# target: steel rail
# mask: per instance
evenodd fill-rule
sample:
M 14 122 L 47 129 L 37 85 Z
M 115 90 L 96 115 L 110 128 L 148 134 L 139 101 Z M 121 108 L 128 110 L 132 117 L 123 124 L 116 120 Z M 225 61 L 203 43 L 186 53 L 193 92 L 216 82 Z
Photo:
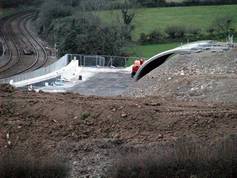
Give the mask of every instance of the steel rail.
M 28 34 L 32 39 L 38 46 L 38 48 L 39 46 L 41 50 L 37 50 L 39 54 L 39 51 L 43 52 L 40 54 L 43 54 L 43 58 L 42 56 L 43 61 L 42 64 L 40 64 L 37 68 L 36 66 L 35 70 L 40 68 L 42 67 L 47 63 L 48 59 L 48 55 L 46 50 L 39 40 L 38 41 L 36 36 L 35 38 L 33 34 L 27 27 L 27 22 L 24 27 Z M 27 20 L 29 20 L 35 15 L 33 15 Z
M 20 17 L 24 17 L 20 20 L 18 20 L 17 25 L 20 29 L 23 35 L 26 40 L 30 45 L 33 48 L 36 55 L 34 59 L 34 62 L 29 66 L 21 70 L 19 70 L 11 74 L 0 78 L 0 79 L 7 78 L 23 73 L 31 69 L 33 69 L 35 70 L 40 68 L 46 64 L 48 60 L 48 57 L 47 52 L 41 43 L 36 39 L 31 31 L 27 28 L 27 24 L 34 15 L 33 13 L 29 13 L 23 12 L 23 15 Z M 12 41 L 16 49 L 17 49 L 17 53 L 18 59 L 14 64 L 9 67 L 9 65 L 4 71 L 8 70 L 16 64 L 19 63 L 21 58 L 22 58 L 20 50 L 17 45 L 17 43 L 15 39 L 13 38 L 11 38 Z M 4 66 L 7 66 L 13 59 L 12 51 L 10 49 L 9 44 L 8 47 L 10 53 L 8 62 L 9 63 Z M 12 35 L 8 33 L 6 34 L 10 37 Z M 5 35 L 4 39 L 7 40 Z M 19 13 L 17 16 L 19 17 Z M 3 71 L 0 72 L 1 74 Z M 39 47 L 39 49 L 36 48 Z M 42 59 L 41 57 L 42 55 Z
M 6 63 L 4 65 L 0 66 L 0 73 L 1 73 L 7 70 L 12 67 L 15 63 L 15 61 L 13 61 L 13 54 L 11 49 L 10 51 L 10 45 L 8 44 L 15 40 L 9 36 L 11 36 L 11 34 L 8 29 L 12 29 L 10 28 L 9 28 L 9 24 L 12 19 L 16 18 L 16 14 L 13 15 L 8 17 L 3 25 L 1 29 L 1 35 L 4 42 L 6 46 L 6 50 L 9 54 L 8 55 L 8 59 Z M 14 45 L 13 46 L 17 47 L 14 44 L 15 43 L 11 43 Z

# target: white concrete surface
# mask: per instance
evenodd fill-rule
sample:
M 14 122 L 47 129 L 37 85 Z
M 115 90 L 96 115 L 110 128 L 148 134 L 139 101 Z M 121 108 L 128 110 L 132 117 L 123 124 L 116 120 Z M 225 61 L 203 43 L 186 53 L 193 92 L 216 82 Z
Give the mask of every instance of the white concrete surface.
M 58 77 L 62 76 L 63 79 L 71 81 L 69 80 L 71 80 L 78 77 L 76 74 L 78 65 L 78 61 L 76 60 L 72 60 L 68 65 L 60 69 L 55 71 L 48 74 L 33 78 L 30 79 L 17 82 L 14 82 L 14 80 L 11 84 L 16 87 L 22 87 L 30 85 L 44 81 L 52 79 Z
M 107 85 L 105 81 L 111 82 L 111 78 L 115 77 L 113 80 L 114 81 L 116 77 L 115 76 L 120 77 L 121 79 L 121 75 L 126 76 L 125 78 L 131 79 L 130 78 L 131 66 L 126 68 L 119 68 L 99 67 L 100 66 L 94 67 L 83 67 L 77 66 L 74 70 L 73 74 L 72 75 L 72 71 L 64 71 L 61 75 L 61 79 L 64 80 L 63 85 L 61 86 L 53 85 L 55 86 L 47 86 L 41 87 L 36 90 L 37 91 L 41 90 L 45 92 L 63 92 L 77 90 L 80 86 L 84 86 L 88 84 L 88 82 L 92 81 L 96 85 L 100 85 L 98 84 L 101 80 L 101 76 L 103 76 L 104 80 L 102 81 L 106 84 L 103 85 Z M 79 76 L 81 76 L 82 80 L 79 80 Z M 72 77 L 67 77 L 66 79 L 66 76 L 74 76 Z

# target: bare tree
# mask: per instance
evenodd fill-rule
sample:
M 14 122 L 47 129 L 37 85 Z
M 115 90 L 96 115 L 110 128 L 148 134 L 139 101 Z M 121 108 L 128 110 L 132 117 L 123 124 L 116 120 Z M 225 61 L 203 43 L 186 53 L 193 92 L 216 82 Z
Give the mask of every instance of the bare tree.
M 217 32 L 222 34 L 226 36 L 228 36 L 228 35 L 233 33 L 234 32 L 233 23 L 233 17 L 228 16 L 224 16 L 224 17 L 217 18 L 214 22 L 214 26 L 216 27 Z
M 126 0 L 121 10 L 123 21 L 125 25 L 130 25 L 135 15 L 135 12 L 134 11 L 130 9 L 130 5 Z

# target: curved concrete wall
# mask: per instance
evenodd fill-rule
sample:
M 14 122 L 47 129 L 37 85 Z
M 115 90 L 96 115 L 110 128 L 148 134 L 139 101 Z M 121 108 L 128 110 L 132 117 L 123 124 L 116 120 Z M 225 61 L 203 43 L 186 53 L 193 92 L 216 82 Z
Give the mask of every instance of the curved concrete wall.
M 169 57 L 175 54 L 175 52 L 171 52 L 173 51 L 169 52 L 163 54 L 163 53 L 159 55 L 157 55 L 153 57 L 143 64 L 139 69 L 135 77 L 135 79 L 136 81 L 140 79 L 150 72 L 154 69 L 158 67 L 164 63 Z
M 191 51 L 204 50 L 208 48 L 217 48 L 217 46 L 216 42 L 212 41 L 200 41 L 192 43 L 191 43 L 175 48 L 158 54 L 154 56 L 145 62 L 140 68 L 137 73 L 135 77 L 136 82 L 137 81 L 153 70 L 161 65 L 166 61 L 167 61 L 169 57 L 176 54 L 185 53 L 190 53 Z

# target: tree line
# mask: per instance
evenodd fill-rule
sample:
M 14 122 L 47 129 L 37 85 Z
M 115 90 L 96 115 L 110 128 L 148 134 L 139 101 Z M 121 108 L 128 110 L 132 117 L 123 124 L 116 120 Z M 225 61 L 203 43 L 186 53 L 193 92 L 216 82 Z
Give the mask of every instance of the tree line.
M 37 3 L 37 4 L 42 2 L 42 0 L 0 0 L 0 7 L 3 8 L 13 8 L 17 7 L 21 5 L 29 5 Z
M 237 0 L 188 0 L 178 1 L 156 0 L 71 0 L 67 1 L 63 0 L 59 0 L 61 3 L 69 5 L 73 7 L 80 6 L 87 10 L 91 10 L 112 9 L 119 9 L 123 8 L 126 3 L 126 7 L 128 4 L 130 8 L 135 6 L 138 7 L 159 7 L 180 6 L 184 6 L 205 5 L 216 5 L 233 4 L 237 4 Z M 0 7 L 6 7 L 4 8 L 12 7 L 16 7 L 20 5 L 38 4 L 43 2 L 45 0 L 0 0 Z
M 140 6 L 147 7 L 164 7 L 181 6 L 187 6 L 204 5 L 224 5 L 233 4 L 237 4 L 237 1 L 235 0 L 186 0 L 180 1 L 174 2 L 176 1 L 157 0 L 137 0 L 137 2 Z
M 80 1 L 49 0 L 44 2 L 39 10 L 38 15 L 37 25 L 39 30 L 38 33 L 49 42 L 57 47 L 60 55 L 64 55 L 66 53 L 95 54 L 116 55 L 124 55 L 124 50 L 127 45 L 131 42 L 131 33 L 133 29 L 131 23 L 134 16 L 130 9 L 126 8 L 121 8 L 122 19 L 118 19 L 117 22 L 110 24 L 103 23 L 94 11 L 85 10 L 85 3 L 76 4 Z M 76 14 L 74 13 L 76 10 Z
M 188 27 L 184 25 L 179 25 L 173 24 L 166 27 L 163 31 L 159 29 L 156 29 L 151 32 L 147 34 L 143 33 L 140 34 L 139 42 L 142 44 L 150 44 L 154 43 L 154 44 L 158 43 L 183 41 L 190 41 L 205 40 L 203 39 L 210 40 L 218 40 L 227 38 L 228 36 L 237 35 L 237 32 L 234 26 L 234 20 L 232 16 L 223 16 L 217 18 L 211 23 L 210 27 L 205 30 L 200 28 L 194 27 Z
M 143 3 L 167 4 L 165 0 L 113 0 L 47 0 L 0 0 L 1 5 L 10 6 L 16 6 L 20 3 L 37 4 L 42 3 L 38 9 L 36 25 L 38 30 L 39 35 L 59 50 L 59 55 L 61 56 L 68 53 L 116 55 L 126 55 L 126 48 L 133 43 L 131 35 L 135 27 L 132 22 L 135 15 L 133 8 L 139 7 L 141 5 L 148 5 Z M 206 30 L 188 27 L 172 24 L 163 30 L 155 29 L 151 32 L 147 34 L 144 33 L 140 34 L 140 39 L 137 41 L 142 44 L 161 43 L 173 41 L 192 41 L 206 39 L 223 39 L 232 34 L 236 35 L 235 29 L 233 26 L 233 17 L 222 17 L 215 20 L 211 26 Z M 115 22 L 109 24 L 102 21 L 96 12 L 97 10 L 108 9 L 118 8 L 121 15 Z M 202 0 L 185 0 L 181 3 L 193 2 L 197 3 L 205 2 Z M 224 1 L 220 0 L 208 0 L 204 3 L 211 2 L 220 3 Z M 231 3 L 233 0 L 226 0 L 225 2 Z

